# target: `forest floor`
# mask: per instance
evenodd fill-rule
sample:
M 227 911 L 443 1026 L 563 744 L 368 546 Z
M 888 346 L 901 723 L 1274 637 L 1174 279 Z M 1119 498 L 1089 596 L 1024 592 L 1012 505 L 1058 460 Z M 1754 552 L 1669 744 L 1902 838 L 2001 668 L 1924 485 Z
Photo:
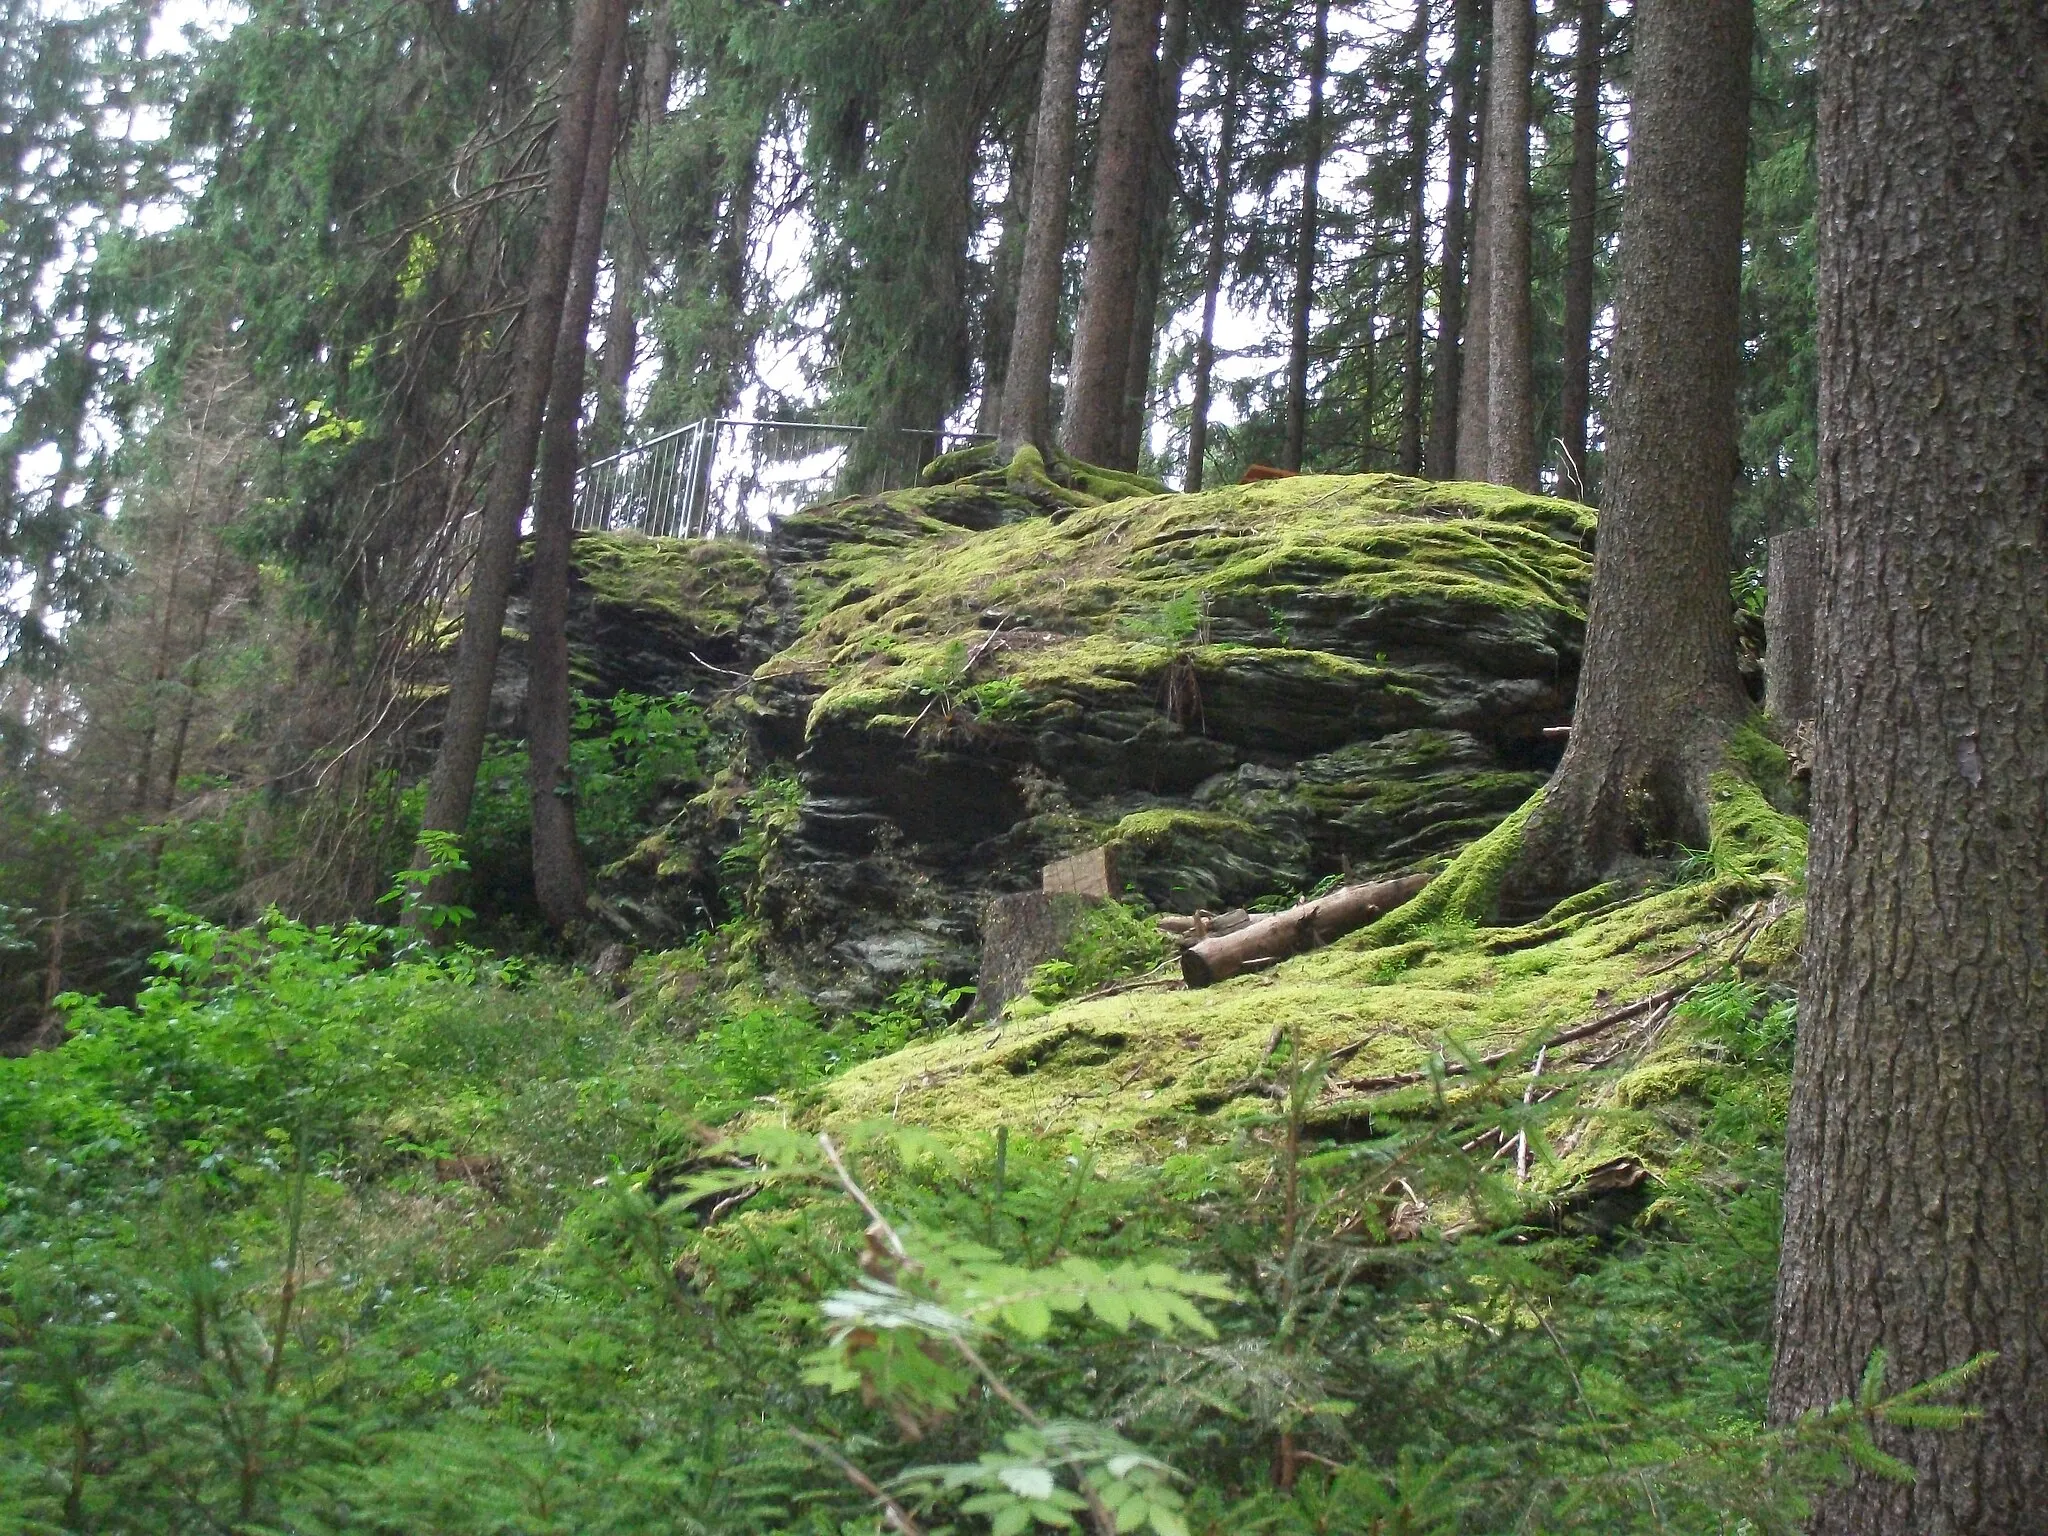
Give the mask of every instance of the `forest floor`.
M 187 926 L 134 1008 L 78 1005 L 63 1049 L 0 1064 L 0 1148 L 4 1150 L 0 1516 L 28 1531 L 871 1531 L 878 1485 L 913 1528 L 1018 1531 L 1108 1497 L 1120 1530 L 1189 1531 L 1793 1530 L 1803 1490 L 1841 1464 L 1835 1440 L 1789 1438 L 1762 1423 L 1805 832 L 1741 772 L 1721 780 L 1714 841 L 1649 890 L 1598 890 L 1521 929 L 1474 920 L 1516 822 L 1468 849 L 1422 900 L 1332 947 L 1198 993 L 1160 987 L 1143 952 L 1104 982 L 1087 939 L 1000 1023 L 954 1025 L 955 996 L 913 983 L 880 1008 L 834 1016 L 772 987 L 741 924 L 605 980 L 469 951 L 425 951 L 381 930 Z

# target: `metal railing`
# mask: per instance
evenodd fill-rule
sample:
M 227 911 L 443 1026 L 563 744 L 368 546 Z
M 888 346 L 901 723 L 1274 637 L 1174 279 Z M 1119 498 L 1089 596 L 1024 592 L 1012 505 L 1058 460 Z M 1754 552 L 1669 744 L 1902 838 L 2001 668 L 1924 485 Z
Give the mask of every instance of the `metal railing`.
M 718 417 L 701 419 L 587 464 L 579 474 L 574 523 L 577 530 L 633 530 L 661 536 L 692 538 L 765 538 L 773 519 L 853 489 L 881 490 L 913 485 L 924 462 L 951 446 L 987 440 L 980 435 L 901 429 L 881 437 L 881 429 L 852 425 Z

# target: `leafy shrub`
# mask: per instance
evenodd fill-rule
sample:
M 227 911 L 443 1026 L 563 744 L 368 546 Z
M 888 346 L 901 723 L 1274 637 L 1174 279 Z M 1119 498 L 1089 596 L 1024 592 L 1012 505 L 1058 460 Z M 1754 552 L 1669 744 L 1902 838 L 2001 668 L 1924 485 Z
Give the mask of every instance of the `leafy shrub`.
M 1030 981 L 1030 997 L 1045 1005 L 1085 994 L 1158 967 L 1174 953 L 1172 943 L 1157 929 L 1149 913 L 1136 905 L 1111 900 L 1094 903 L 1082 914 L 1058 957 L 1035 968 Z

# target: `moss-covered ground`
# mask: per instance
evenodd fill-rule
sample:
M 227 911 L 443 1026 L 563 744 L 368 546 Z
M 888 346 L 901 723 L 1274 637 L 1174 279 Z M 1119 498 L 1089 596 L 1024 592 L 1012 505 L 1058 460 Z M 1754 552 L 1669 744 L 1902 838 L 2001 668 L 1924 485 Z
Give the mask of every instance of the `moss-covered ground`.
M 1491 930 L 1478 924 L 1525 811 L 1470 848 L 1409 906 L 1323 950 L 1195 992 L 1153 976 L 1120 993 L 1046 1007 L 1026 998 L 994 1025 L 922 1042 L 853 1069 L 828 1086 L 822 1112 L 834 1124 L 883 1116 L 950 1134 L 1014 1131 L 1083 1137 L 1111 1161 L 1146 1164 L 1194 1144 L 1223 1142 L 1271 1112 L 1277 1054 L 1332 1055 L 1340 1062 L 1309 1109 L 1310 1122 L 1335 1126 L 1433 1090 L 1372 1083 L 1503 1052 L 1529 1058 L 1545 1039 L 1688 980 L 1708 977 L 1743 944 L 1746 974 L 1783 973 L 1795 944 L 1798 913 L 1789 896 L 1803 875 L 1803 827 L 1732 772 L 1718 780 L 1714 846 L 1691 861 L 1678 884 L 1628 899 L 1597 890 L 1524 927 Z M 1605 1103 L 1640 1109 L 1671 1103 L 1663 1121 L 1591 1119 L 1539 1179 L 1562 1184 L 1624 1149 L 1655 1168 L 1685 1142 L 1684 1087 L 1720 1048 L 1709 1027 L 1683 1014 L 1634 1020 L 1545 1059 L 1552 1081 L 1568 1080 L 1591 1064 L 1626 1070 L 1603 1091 Z

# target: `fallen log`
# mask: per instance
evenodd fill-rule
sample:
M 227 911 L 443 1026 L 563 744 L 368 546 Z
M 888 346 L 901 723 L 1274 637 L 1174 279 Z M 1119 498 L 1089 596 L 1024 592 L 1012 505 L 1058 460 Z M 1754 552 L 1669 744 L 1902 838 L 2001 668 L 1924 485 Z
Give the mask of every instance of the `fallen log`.
M 1170 915 L 1159 918 L 1156 925 L 1160 931 L 1184 946 L 1191 946 L 1209 937 L 1236 932 L 1250 925 L 1253 920 L 1250 914 L 1242 908 L 1234 908 L 1221 913 L 1213 913 L 1203 910 L 1188 916 Z
M 1425 872 L 1341 889 L 1225 934 L 1213 935 L 1184 950 L 1181 957 L 1182 976 L 1190 989 L 1210 986 L 1262 963 L 1271 963 L 1320 947 L 1406 903 L 1433 878 Z

